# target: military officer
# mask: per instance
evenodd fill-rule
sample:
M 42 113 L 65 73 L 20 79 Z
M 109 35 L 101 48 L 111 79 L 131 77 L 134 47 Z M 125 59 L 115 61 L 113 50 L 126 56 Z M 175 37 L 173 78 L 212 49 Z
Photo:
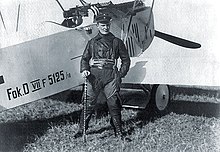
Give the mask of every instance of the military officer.
M 121 107 L 121 105 L 117 99 L 117 95 L 121 81 L 121 78 L 125 77 L 129 69 L 130 65 L 130 58 L 127 50 L 122 40 L 114 36 L 110 31 L 111 21 L 111 17 L 107 14 L 99 14 L 96 18 L 97 25 L 99 32 L 96 36 L 89 41 L 85 49 L 81 59 L 80 71 L 83 77 L 88 79 L 87 92 L 87 96 L 88 102 L 87 100 L 86 123 L 86 129 L 88 128 L 88 124 L 95 107 L 96 100 L 100 92 L 103 91 L 107 99 L 107 103 L 109 111 L 111 118 L 111 123 L 114 127 L 115 135 L 124 139 L 124 135 L 122 133 Z M 82 136 L 83 132 L 84 113 L 82 111 L 80 118 L 79 129 L 75 136 L 76 138 Z M 117 60 L 119 57 L 121 60 L 121 65 L 118 71 L 117 67 Z

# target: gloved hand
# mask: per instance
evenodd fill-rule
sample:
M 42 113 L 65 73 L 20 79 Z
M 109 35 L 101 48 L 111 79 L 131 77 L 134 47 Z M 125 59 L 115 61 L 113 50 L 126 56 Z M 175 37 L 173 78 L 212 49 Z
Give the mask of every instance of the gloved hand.
M 90 71 L 86 70 L 85 69 L 82 73 L 82 77 L 85 78 L 89 76 L 90 75 Z

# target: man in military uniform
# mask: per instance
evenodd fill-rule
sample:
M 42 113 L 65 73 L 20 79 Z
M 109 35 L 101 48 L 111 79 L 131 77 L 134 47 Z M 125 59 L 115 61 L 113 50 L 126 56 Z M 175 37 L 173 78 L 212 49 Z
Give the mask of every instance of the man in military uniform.
M 88 128 L 88 124 L 95 107 L 96 100 L 100 92 L 103 91 L 107 99 L 107 103 L 109 111 L 111 118 L 111 123 L 114 128 L 115 135 L 123 138 L 122 130 L 121 113 L 121 106 L 117 98 L 117 94 L 119 90 L 119 86 L 121 82 L 121 78 L 125 77 L 129 69 L 130 65 L 130 60 L 128 52 L 124 45 L 123 41 L 113 35 L 110 31 L 111 17 L 106 14 L 99 14 L 96 18 L 97 25 L 99 32 L 96 36 L 89 41 L 84 51 L 83 55 L 81 59 L 81 64 L 80 71 L 83 77 L 87 77 L 88 81 L 87 90 L 87 100 L 88 106 L 87 104 L 86 119 L 86 129 Z M 84 113 L 82 111 L 80 119 L 79 129 L 75 136 L 76 138 L 82 136 L 83 132 Z M 117 68 L 117 60 L 119 57 L 121 60 L 121 66 L 119 70 Z

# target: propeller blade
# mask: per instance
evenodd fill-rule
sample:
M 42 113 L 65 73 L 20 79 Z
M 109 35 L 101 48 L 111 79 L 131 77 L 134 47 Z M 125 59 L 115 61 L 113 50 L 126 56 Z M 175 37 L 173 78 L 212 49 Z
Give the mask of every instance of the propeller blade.
M 155 30 L 155 36 L 165 40 L 171 43 L 184 47 L 194 49 L 200 48 L 202 46 L 198 43 L 197 43 L 187 40 L 177 37 L 164 33 L 160 32 Z

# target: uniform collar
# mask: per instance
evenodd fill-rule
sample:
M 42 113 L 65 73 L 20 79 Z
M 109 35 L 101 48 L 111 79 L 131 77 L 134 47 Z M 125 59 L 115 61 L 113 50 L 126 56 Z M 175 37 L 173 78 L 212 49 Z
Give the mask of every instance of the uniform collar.
M 103 39 L 101 38 L 108 40 L 112 40 L 116 37 L 110 32 L 107 34 L 102 34 L 99 32 L 95 38 L 96 40 Z

